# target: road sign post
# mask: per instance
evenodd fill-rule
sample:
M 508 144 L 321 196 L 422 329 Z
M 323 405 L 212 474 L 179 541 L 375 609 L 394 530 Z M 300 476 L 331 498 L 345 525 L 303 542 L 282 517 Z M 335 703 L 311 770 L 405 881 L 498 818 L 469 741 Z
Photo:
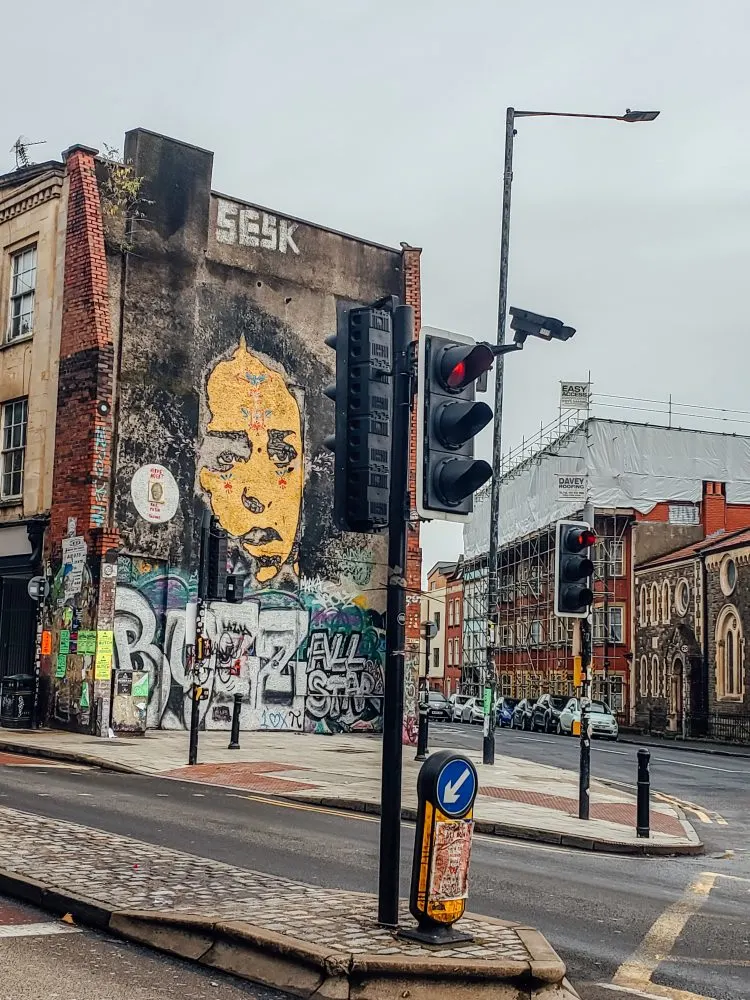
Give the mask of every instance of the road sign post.
M 432 945 L 447 945 L 472 940 L 472 935 L 454 930 L 453 926 L 464 914 L 468 892 L 468 879 L 473 829 L 473 807 L 478 788 L 478 777 L 475 767 L 469 759 L 452 751 L 445 750 L 434 753 L 421 768 L 418 780 L 418 812 L 413 862 L 409 910 L 417 921 L 418 927 L 399 929 L 400 936 Z

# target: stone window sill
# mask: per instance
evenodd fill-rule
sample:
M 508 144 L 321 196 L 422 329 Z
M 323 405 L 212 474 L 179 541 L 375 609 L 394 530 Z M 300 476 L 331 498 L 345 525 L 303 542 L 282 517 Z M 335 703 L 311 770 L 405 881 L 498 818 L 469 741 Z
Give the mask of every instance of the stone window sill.
M 18 497 L 19 498 L 0 499 L 0 509 L 8 508 L 16 506 L 21 506 L 23 503 L 23 497 Z
M 0 350 L 3 350 L 14 347 L 19 344 L 27 343 L 33 340 L 34 333 L 11 340 L 4 340 L 0 345 Z

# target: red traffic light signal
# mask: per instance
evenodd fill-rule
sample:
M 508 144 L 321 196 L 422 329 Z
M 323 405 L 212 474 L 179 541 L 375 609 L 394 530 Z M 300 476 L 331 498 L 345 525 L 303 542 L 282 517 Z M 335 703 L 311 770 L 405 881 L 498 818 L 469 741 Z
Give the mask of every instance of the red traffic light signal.
M 574 530 L 570 532 L 566 538 L 566 547 L 573 552 L 578 552 L 595 544 L 597 539 L 596 533 L 591 529 L 585 529 L 583 530 Z
M 448 391 L 457 393 L 474 383 L 483 374 L 492 368 L 494 361 L 494 355 L 489 345 L 483 344 L 470 345 L 466 344 L 445 346 L 437 361 L 436 369 L 440 380 Z

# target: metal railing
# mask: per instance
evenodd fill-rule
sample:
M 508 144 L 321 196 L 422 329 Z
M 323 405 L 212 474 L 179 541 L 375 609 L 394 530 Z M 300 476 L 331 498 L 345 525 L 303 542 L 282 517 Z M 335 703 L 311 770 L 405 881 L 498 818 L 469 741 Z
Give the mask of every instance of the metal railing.
M 690 717 L 689 722 L 690 735 L 720 742 L 743 743 L 750 743 L 750 715 L 730 713 L 710 713 L 701 715 L 694 715 Z

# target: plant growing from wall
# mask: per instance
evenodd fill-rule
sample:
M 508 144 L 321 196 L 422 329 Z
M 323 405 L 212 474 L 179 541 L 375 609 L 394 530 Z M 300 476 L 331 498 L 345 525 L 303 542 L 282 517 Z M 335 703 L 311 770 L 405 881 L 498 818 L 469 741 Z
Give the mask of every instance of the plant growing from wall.
M 103 142 L 105 154 L 101 159 L 105 169 L 106 177 L 100 187 L 102 213 L 105 221 L 110 220 L 112 225 L 106 227 L 123 254 L 133 252 L 133 241 L 134 221 L 145 217 L 144 207 L 154 203 L 142 197 L 142 188 L 145 178 L 136 174 L 132 161 L 124 162 L 118 150 Z

